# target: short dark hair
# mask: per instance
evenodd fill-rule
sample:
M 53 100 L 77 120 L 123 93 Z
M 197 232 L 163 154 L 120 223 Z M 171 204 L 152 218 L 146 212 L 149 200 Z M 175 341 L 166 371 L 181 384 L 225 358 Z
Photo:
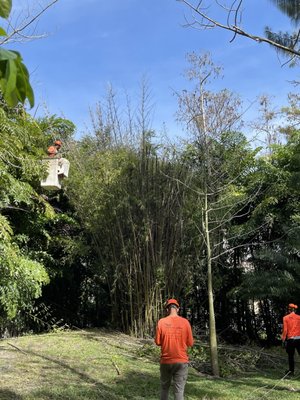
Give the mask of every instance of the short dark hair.
M 175 308 L 173 309 L 178 309 L 178 308 L 175 304 L 171 304 L 166 308 L 170 309 Z

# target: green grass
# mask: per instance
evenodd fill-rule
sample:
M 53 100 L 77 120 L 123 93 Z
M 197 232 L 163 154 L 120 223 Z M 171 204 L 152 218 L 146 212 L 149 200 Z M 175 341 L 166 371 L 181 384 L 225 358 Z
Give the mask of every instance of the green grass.
M 132 338 L 124 334 L 102 330 L 88 330 L 84 331 L 70 331 L 39 335 L 27 336 L 0 341 L 0 400 L 80 400 L 85 399 L 92 400 L 120 400 L 159 399 L 159 377 L 158 352 L 154 345 L 145 345 L 145 341 Z M 230 378 L 216 379 L 190 368 L 185 399 L 190 400 L 235 399 L 251 400 L 266 399 L 270 400 L 283 399 L 287 400 L 300 398 L 300 376 L 287 380 L 282 380 L 282 373 L 286 366 L 286 360 L 284 356 L 284 364 L 278 368 L 241 374 Z

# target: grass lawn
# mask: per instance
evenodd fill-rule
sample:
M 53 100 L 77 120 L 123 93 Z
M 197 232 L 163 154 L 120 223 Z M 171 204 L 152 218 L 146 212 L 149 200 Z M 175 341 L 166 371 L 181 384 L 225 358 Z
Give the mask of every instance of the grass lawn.
M 79 400 L 83 399 L 94 400 L 120 400 L 159 399 L 159 368 L 157 358 L 152 356 L 156 351 L 154 346 L 145 345 L 145 341 L 133 338 L 120 333 L 101 330 L 88 330 L 84 331 L 69 331 L 40 335 L 27 336 L 0 341 L 0 400 Z M 300 399 L 300 373 L 290 380 L 282 379 L 282 373 L 286 366 L 286 360 L 282 368 L 269 370 L 264 372 L 258 371 L 226 378 L 216 379 L 199 373 L 190 367 L 188 382 L 186 388 L 186 400 L 206 400 L 221 399 L 234 400 L 238 399 L 249 400 L 267 399 L 272 400 L 292 400 Z

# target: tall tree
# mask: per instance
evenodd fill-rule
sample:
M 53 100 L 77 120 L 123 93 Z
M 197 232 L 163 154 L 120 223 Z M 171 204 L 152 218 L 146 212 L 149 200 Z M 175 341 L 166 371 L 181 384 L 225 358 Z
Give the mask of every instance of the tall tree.
M 213 278 L 217 263 L 221 261 L 221 255 L 230 251 L 225 247 L 229 239 L 226 233 L 230 225 L 249 201 L 244 192 L 241 177 L 247 175 L 250 162 L 252 166 L 255 152 L 247 148 L 245 139 L 234 132 L 234 127 L 238 127 L 240 119 L 239 109 L 240 105 L 240 100 L 226 90 L 216 93 L 209 91 L 208 86 L 211 80 L 219 75 L 221 69 L 213 64 L 208 54 L 201 56 L 194 53 L 187 56 L 190 66 L 187 72 L 188 79 L 195 83 L 193 90 L 186 90 L 179 94 L 179 108 L 178 117 L 193 136 L 193 145 L 189 147 L 185 156 L 190 163 L 190 170 L 193 176 L 191 189 L 197 193 L 197 202 L 200 213 L 197 224 L 199 232 L 203 238 L 203 254 L 198 254 L 199 259 L 204 257 L 207 270 L 207 280 L 208 292 L 211 364 L 214 375 L 219 375 L 217 337 L 215 318 L 214 291 Z
M 272 152 L 260 158 L 259 167 L 263 189 L 260 195 L 253 204 L 254 209 L 252 218 L 258 221 L 267 220 L 268 222 L 255 240 L 256 245 L 252 245 L 251 258 L 254 268 L 246 273 L 242 289 L 245 297 L 254 297 L 258 300 L 271 300 L 278 305 L 290 302 L 292 298 L 299 299 L 300 266 L 299 253 L 299 236 L 300 232 L 299 217 L 299 177 L 300 169 L 299 146 L 300 141 L 299 130 L 299 96 L 290 96 L 290 106 L 283 108 L 283 115 L 287 116 L 286 124 L 278 128 L 287 139 L 283 144 L 272 144 Z

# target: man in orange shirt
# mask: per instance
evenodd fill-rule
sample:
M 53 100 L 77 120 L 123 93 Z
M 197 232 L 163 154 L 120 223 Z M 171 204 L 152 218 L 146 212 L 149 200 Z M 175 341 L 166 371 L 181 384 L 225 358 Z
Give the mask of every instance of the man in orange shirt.
M 161 346 L 160 370 L 161 392 L 160 400 L 168 400 L 168 394 L 172 379 L 174 384 L 174 400 L 184 400 L 184 390 L 188 374 L 188 361 L 187 348 L 193 346 L 194 343 L 191 326 L 188 320 L 178 315 L 179 309 L 179 304 L 176 299 L 168 299 L 166 306 L 168 316 L 159 320 L 157 326 L 155 340 L 156 345 Z
M 288 307 L 289 314 L 283 318 L 283 324 L 282 341 L 286 343 L 286 351 L 288 354 L 289 370 L 285 373 L 291 376 L 294 374 L 294 360 L 295 350 L 297 349 L 298 354 L 300 355 L 300 316 L 295 313 L 295 310 L 299 307 L 291 302 Z
M 50 158 L 52 158 L 56 157 L 60 149 L 61 149 L 62 143 L 60 140 L 55 140 L 52 146 L 49 146 L 47 150 L 47 153 Z

